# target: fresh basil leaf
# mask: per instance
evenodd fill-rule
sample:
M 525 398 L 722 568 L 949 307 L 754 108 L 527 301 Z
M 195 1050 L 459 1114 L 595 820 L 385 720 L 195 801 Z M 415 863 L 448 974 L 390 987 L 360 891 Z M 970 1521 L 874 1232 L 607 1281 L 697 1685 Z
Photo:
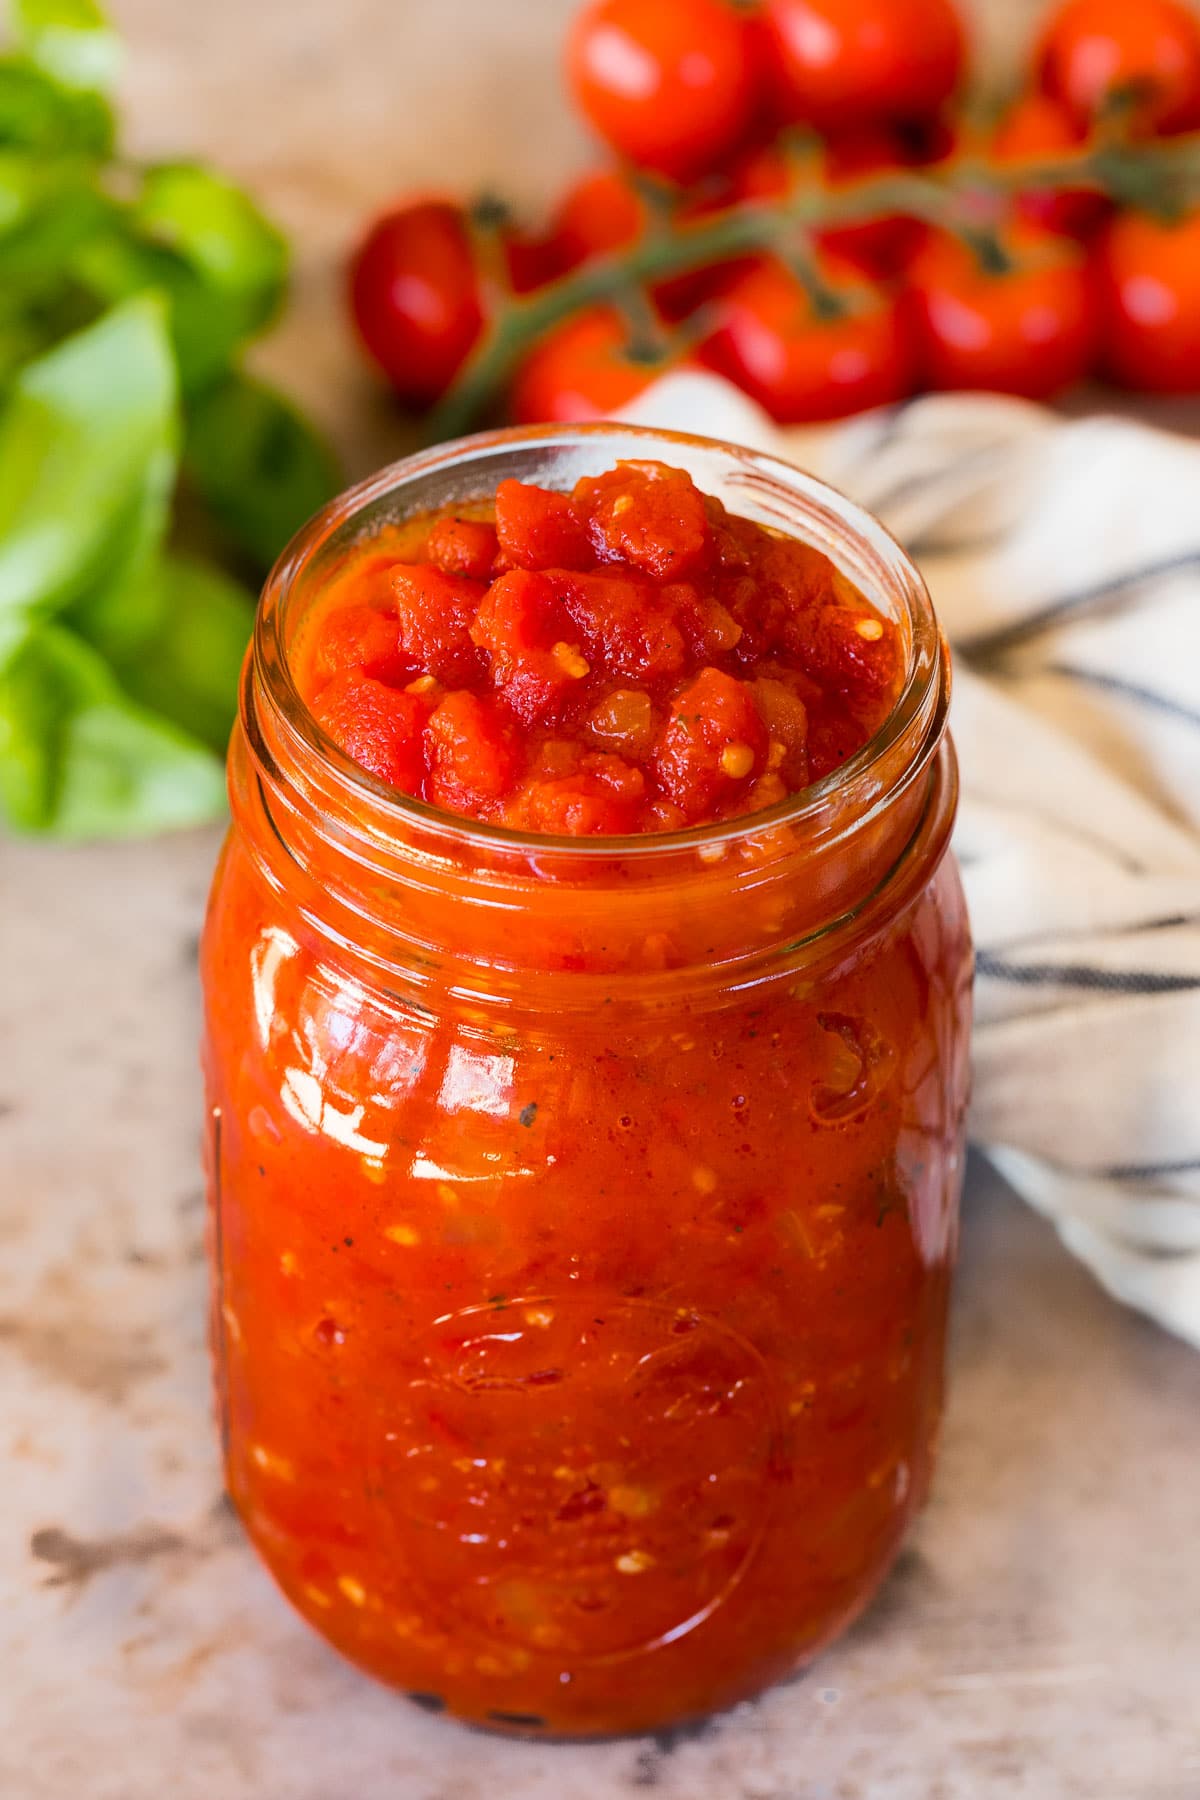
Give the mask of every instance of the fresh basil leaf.
M 175 474 L 176 406 L 175 374 L 160 303 L 149 295 L 116 310 L 25 367 L 14 382 L 0 419 L 0 659 L 34 617 L 49 615 L 98 590 L 122 591 L 135 568 L 143 566 L 162 537 Z
M 43 354 L 63 339 L 94 321 L 95 307 L 69 284 L 56 283 L 47 278 L 0 285 L 0 420 L 3 416 L 6 394 L 27 363 Z
M 57 616 L 91 644 L 111 663 L 136 656 L 162 627 L 167 602 L 166 593 L 158 574 L 161 561 L 155 542 L 150 542 L 140 556 L 126 563 L 118 580 L 98 583 Z
M 8 386 L 12 378 L 26 362 L 43 348 L 44 341 L 34 318 L 22 311 L 16 311 L 9 316 L 0 317 L 0 396 Z
M 296 530 L 339 489 L 341 475 L 331 449 L 312 427 L 276 390 L 237 371 L 197 398 L 188 410 L 184 452 L 185 469 L 221 526 L 264 568 L 268 568 Z
M 90 166 L 75 158 L 52 158 L 37 150 L 0 148 L 0 245 L 13 233 L 35 218 L 39 208 L 65 189 L 79 185 L 81 179 L 90 180 Z
M 74 286 L 70 266 L 85 244 L 110 228 L 119 210 L 87 177 L 77 177 L 41 194 L 26 216 L 5 232 L 0 226 L 0 283 L 3 287 L 0 308 L 8 296 L 25 290 L 62 291 Z M 4 175 L 0 165 L 0 184 Z
M 121 54 L 119 41 L 95 0 L 12 0 L 13 21 L 18 39 L 35 63 L 65 84 L 79 89 L 106 90 L 112 87 L 120 68 Z
M 88 596 L 64 615 L 64 622 L 101 653 L 127 695 L 166 717 L 218 751 L 224 751 L 235 713 L 241 666 L 253 623 L 254 597 L 238 582 L 213 565 L 183 556 L 157 556 L 147 567 L 134 571 L 125 586 Z
M 115 120 L 111 107 L 100 93 L 66 87 L 26 58 L 11 56 L 0 58 L 0 147 L 38 151 L 44 155 L 77 154 L 97 159 L 110 155 L 115 141 Z
M 21 225 L 32 211 L 35 189 L 36 167 L 26 155 L 0 151 L 0 235 L 9 233 Z
M 242 308 L 226 306 L 186 264 L 169 252 L 133 239 L 121 228 L 87 241 L 72 260 L 72 274 L 96 304 L 104 307 L 117 306 L 147 292 L 157 293 L 165 303 L 167 321 L 181 389 L 186 393 L 203 387 L 223 373 L 246 335 Z
M 124 694 L 98 652 L 58 624 L 47 624 L 31 630 L 0 673 L 0 802 L 14 828 L 72 839 L 133 836 L 200 823 L 220 815 L 225 801 L 221 759 L 170 722 L 157 717 Z
M 283 293 L 284 263 L 271 246 L 273 232 L 261 240 L 250 226 L 236 245 L 238 210 L 230 208 L 229 237 L 224 239 L 214 223 L 211 231 L 178 229 L 179 250 L 169 246 L 166 214 L 133 209 L 117 227 L 86 242 L 72 261 L 72 273 L 98 302 L 110 306 L 151 288 L 161 292 L 168 302 L 170 328 L 183 391 L 194 394 L 224 373 L 238 349 L 268 323 Z M 155 237 L 144 235 L 153 227 Z
M 244 319 L 243 335 L 250 336 L 270 322 L 284 296 L 288 270 L 287 242 L 243 190 L 217 173 L 189 163 L 171 163 L 148 169 L 131 213 L 134 227 L 146 241 L 170 251 L 197 273 L 208 287 L 239 303 Z
M 236 711 L 240 671 L 253 623 L 254 603 L 250 593 L 215 567 L 180 557 L 167 557 L 157 565 L 153 576 L 160 600 L 156 625 L 135 647 L 110 650 L 112 668 L 123 689 L 135 700 L 169 719 L 218 753 L 224 753 Z
M 264 563 L 337 485 L 337 470 L 323 444 L 281 397 L 230 370 L 239 348 L 270 321 L 284 296 L 288 267 L 286 242 L 245 193 L 227 179 L 188 162 L 158 164 L 113 184 L 104 165 L 114 155 L 115 121 L 107 96 L 120 58 L 117 40 L 95 0 L 12 0 L 17 51 L 0 57 L 0 812 L 18 828 L 70 838 L 129 836 L 215 817 L 224 807 L 223 756 L 254 611 L 250 594 L 213 567 L 161 552 L 178 465 L 180 392 L 189 396 L 192 492 L 207 496 L 229 535 Z

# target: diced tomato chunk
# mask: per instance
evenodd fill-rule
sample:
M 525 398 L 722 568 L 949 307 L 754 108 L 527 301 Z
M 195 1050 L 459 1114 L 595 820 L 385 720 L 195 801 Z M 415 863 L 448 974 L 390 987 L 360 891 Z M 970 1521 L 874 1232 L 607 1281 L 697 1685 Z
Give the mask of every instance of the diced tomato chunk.
M 626 769 L 627 781 L 614 772 L 591 767 L 569 776 L 534 781 L 518 796 L 509 810 L 509 822 L 523 829 L 558 835 L 576 836 L 619 835 L 633 829 L 637 807 L 644 793 L 644 779 L 638 770 Z M 616 763 L 619 759 L 608 757 L 607 762 Z
M 654 463 L 638 464 L 627 463 L 596 477 L 582 477 L 574 489 L 575 509 L 586 517 L 592 547 L 599 559 L 629 562 L 660 582 L 677 581 L 703 566 L 712 545 L 704 497 L 686 473 Z
M 713 809 L 762 769 L 768 742 L 767 733 L 746 684 L 715 668 L 706 668 L 683 687 L 674 699 L 655 750 L 654 763 L 658 779 L 668 795 L 690 820 L 712 816 Z
M 682 632 L 663 607 L 652 583 L 638 577 L 605 573 L 574 574 L 555 570 L 550 576 L 579 635 L 586 655 L 611 675 L 652 682 L 671 678 L 682 672 L 687 656 Z
M 899 678 L 902 654 L 897 628 L 870 609 L 857 610 L 836 603 L 817 606 L 803 621 L 790 622 L 784 634 L 784 644 L 796 661 L 817 683 L 843 696 L 852 706 L 873 706 L 893 690 Z
M 418 696 L 387 685 L 356 669 L 344 669 L 331 679 L 312 703 L 313 716 L 344 753 L 385 783 L 411 795 L 419 792 L 425 775 L 424 730 L 430 707 Z
M 495 527 L 490 522 L 463 518 L 453 514 L 447 514 L 435 520 L 424 548 L 428 560 L 447 573 L 464 575 L 479 580 L 485 580 L 491 575 L 498 550 L 498 539 Z
M 495 499 L 496 529 L 501 550 L 510 563 L 526 570 L 542 570 L 553 567 L 585 569 L 595 561 L 585 526 L 578 515 L 571 496 L 508 479 L 500 483 Z
M 864 742 L 863 730 L 852 715 L 835 699 L 824 702 L 810 711 L 808 745 L 809 779 L 815 782 L 842 765 L 862 747 Z
M 501 679 L 529 650 L 548 649 L 570 629 L 570 622 L 555 583 L 544 574 L 516 568 L 503 574 L 491 584 L 476 613 L 470 632 L 473 642 L 488 656 L 493 672 Z
M 398 565 L 392 575 L 392 590 L 397 612 L 400 649 L 416 666 L 448 685 L 464 685 L 480 675 L 481 662 L 471 638 L 471 626 L 486 589 L 480 582 L 424 564 Z
M 543 574 L 516 568 L 493 582 L 472 626 L 472 640 L 487 655 L 493 684 L 507 706 L 527 726 L 554 715 L 565 695 L 589 672 L 589 666 L 579 649 L 572 623 L 550 578 Z
M 395 613 L 370 604 L 356 603 L 329 612 L 320 622 L 313 652 L 313 678 L 320 685 L 341 671 L 357 669 L 379 680 L 398 684 L 413 666 L 402 655 L 399 644 L 399 627 Z
M 510 787 L 520 759 L 511 733 L 491 703 L 470 692 L 460 690 L 445 694 L 429 717 L 426 738 L 430 774 L 429 799 L 453 812 L 487 816 L 491 804 Z
M 729 513 L 722 502 L 714 496 L 705 496 L 704 501 L 710 544 L 710 564 L 713 569 L 722 572 L 743 572 L 761 555 L 764 538 L 762 530 L 751 521 Z
M 773 538 L 766 551 L 763 576 L 781 594 L 793 616 L 800 617 L 809 609 L 825 601 L 844 578 L 825 554 L 813 545 L 789 538 Z
M 808 709 L 791 684 L 771 677 L 760 677 L 751 683 L 751 691 L 756 709 L 768 733 L 767 772 L 779 776 L 793 792 L 808 784 Z
M 735 650 L 739 661 L 751 666 L 780 647 L 790 627 L 805 631 L 812 610 L 828 599 L 836 572 L 832 563 L 816 547 L 795 540 L 769 537 L 764 540 L 748 574 L 736 575 L 725 584 L 720 596 L 744 632 Z
M 634 461 L 580 480 L 570 495 L 511 480 L 499 484 L 494 523 L 452 511 L 383 530 L 332 574 L 314 630 L 303 641 L 296 674 L 318 717 L 349 754 L 382 779 L 456 813 L 544 833 L 587 836 L 666 831 L 752 813 L 777 804 L 852 757 L 886 718 L 904 675 L 904 639 L 821 550 L 729 513 L 718 499 L 701 495 L 686 472 Z
M 693 654 L 708 664 L 734 650 L 743 635 L 743 627 L 720 601 L 702 593 L 692 583 L 676 583 L 661 588 L 661 600 L 681 629 Z

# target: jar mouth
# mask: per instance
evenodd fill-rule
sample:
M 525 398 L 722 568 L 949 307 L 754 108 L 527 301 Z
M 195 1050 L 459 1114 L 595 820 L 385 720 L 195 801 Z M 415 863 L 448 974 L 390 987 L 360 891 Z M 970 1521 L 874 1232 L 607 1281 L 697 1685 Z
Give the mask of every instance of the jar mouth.
M 383 839 L 402 840 L 414 833 L 452 857 L 488 851 L 534 855 L 543 867 L 568 857 L 574 869 L 589 861 L 626 863 L 718 848 L 723 850 L 777 828 L 819 827 L 832 802 L 869 807 L 889 789 L 881 773 L 915 732 L 919 760 L 932 756 L 944 728 L 949 692 L 949 659 L 924 581 L 899 544 L 873 516 L 835 489 L 779 457 L 698 435 L 605 421 L 589 424 L 500 429 L 453 440 L 397 461 L 340 494 L 301 528 L 281 554 L 264 587 L 243 685 L 243 722 L 248 727 L 257 699 L 265 698 L 274 716 L 272 736 L 308 767 L 319 766 L 327 800 L 352 813 Z M 758 518 L 817 546 L 901 626 L 907 641 L 906 678 L 889 714 L 871 738 L 846 763 L 767 810 L 669 832 L 584 838 L 522 831 L 449 813 L 383 783 L 345 754 L 319 725 L 293 678 L 288 641 L 303 579 L 322 556 L 367 537 L 377 525 L 455 502 L 488 497 L 491 464 L 516 453 L 529 458 L 531 479 L 544 452 L 546 485 L 562 485 L 573 446 L 590 471 L 602 446 L 608 462 L 648 457 L 680 463 L 704 486 L 703 468 L 718 469 L 730 511 L 740 490 Z

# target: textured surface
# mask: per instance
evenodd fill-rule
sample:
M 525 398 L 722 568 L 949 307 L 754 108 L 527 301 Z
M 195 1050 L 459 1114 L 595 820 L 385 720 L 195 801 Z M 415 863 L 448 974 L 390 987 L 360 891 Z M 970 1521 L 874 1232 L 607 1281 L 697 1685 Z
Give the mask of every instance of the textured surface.
M 216 837 L 200 834 L 137 848 L 67 851 L 0 845 L 0 1246 L 0 1451 L 6 1463 L 0 1566 L 0 1795 L 10 1800 L 318 1800 L 479 1800 L 500 1790 L 521 1800 L 605 1800 L 652 1788 L 669 1800 L 1190 1800 L 1200 1798 L 1200 1358 L 1115 1307 L 984 1171 L 970 1185 L 944 1457 L 932 1507 L 870 1617 L 802 1680 L 685 1738 L 567 1748 L 497 1742 L 422 1715 L 347 1670 L 296 1622 L 255 1564 L 221 1502 L 204 1367 L 195 944 Z M 220 153 L 272 201 L 301 239 L 299 305 L 263 360 L 302 391 L 337 431 L 356 471 L 397 452 L 401 435 L 358 371 L 334 301 L 337 255 L 365 210 L 391 189 L 441 177 L 480 182 L 503 170 L 516 191 L 536 199 L 583 150 L 548 79 L 565 0 L 418 5 L 416 0 L 303 0 L 248 9 L 234 1 L 124 0 L 115 7 L 135 48 L 127 81 L 141 145 Z M 995 21 L 1011 34 L 1030 7 L 996 0 Z

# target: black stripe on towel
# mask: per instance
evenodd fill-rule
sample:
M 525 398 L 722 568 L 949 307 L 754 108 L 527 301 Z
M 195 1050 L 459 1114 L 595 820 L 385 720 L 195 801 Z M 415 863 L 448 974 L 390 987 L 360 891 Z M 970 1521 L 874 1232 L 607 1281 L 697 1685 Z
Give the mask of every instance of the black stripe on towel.
M 1200 990 L 1200 974 L 1177 973 L 1153 971 L 1114 970 L 1082 963 L 1056 964 L 1017 964 L 1006 962 L 985 951 L 979 951 L 976 957 L 976 972 L 979 976 L 1020 986 L 1037 987 L 1071 987 L 1093 991 L 1137 995 L 1150 995 Z
M 960 654 L 971 656 L 989 656 L 1018 645 L 1057 625 L 1063 618 L 1122 596 L 1128 597 L 1182 571 L 1200 567 L 1199 549 L 1182 553 L 1106 579 L 1048 602 L 1022 619 L 977 636 L 959 640 L 956 646 Z
M 1128 1182 L 1139 1182 L 1181 1174 L 1200 1172 L 1200 1157 L 1180 1160 L 1141 1164 L 1114 1164 L 1095 1172 L 1100 1178 Z
M 869 494 L 868 503 L 873 512 L 882 513 L 916 496 L 932 490 L 936 494 L 942 488 L 948 489 L 947 500 L 962 505 L 969 497 L 961 492 L 961 480 L 964 472 L 985 473 L 989 468 L 1002 463 L 1011 455 L 1013 447 L 1008 440 L 984 444 L 931 468 L 922 468 L 896 478 L 891 484 Z M 895 441 L 901 434 L 894 430 L 891 441 Z
M 1049 664 L 1050 672 L 1108 691 L 1170 717 L 1200 728 L 1200 712 L 1156 691 L 1118 677 L 1064 663 Z
M 1009 541 L 1012 535 L 1012 527 L 1005 527 L 993 531 L 956 539 L 934 535 L 907 539 L 905 546 L 912 558 L 917 561 L 939 557 L 978 556 L 998 549 Z
M 878 416 L 878 430 L 868 453 L 873 456 L 891 448 L 906 435 L 908 416 L 916 403 L 917 395 L 906 397 L 886 408 L 881 410 Z
M 1093 850 L 1100 850 L 1105 857 L 1129 873 L 1139 875 L 1149 872 L 1146 863 L 1130 854 L 1127 849 L 1097 829 L 1085 826 L 1064 816 L 1029 805 L 1026 809 L 1035 821 L 1048 826 L 1059 836 L 1068 836 Z M 972 784 L 972 798 L 974 802 L 1006 809 L 1012 805 L 1008 795 L 991 793 L 976 780 Z M 987 852 L 981 852 L 978 860 L 985 860 Z

